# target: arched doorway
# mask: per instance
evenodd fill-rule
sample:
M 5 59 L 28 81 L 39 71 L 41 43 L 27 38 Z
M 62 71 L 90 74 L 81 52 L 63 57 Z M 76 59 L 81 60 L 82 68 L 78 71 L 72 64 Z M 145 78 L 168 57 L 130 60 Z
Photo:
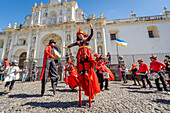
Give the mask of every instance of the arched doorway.
M 19 68 L 22 69 L 24 68 L 24 62 L 26 59 L 27 54 L 28 53 L 24 52 L 20 54 L 22 55 L 19 56 Z

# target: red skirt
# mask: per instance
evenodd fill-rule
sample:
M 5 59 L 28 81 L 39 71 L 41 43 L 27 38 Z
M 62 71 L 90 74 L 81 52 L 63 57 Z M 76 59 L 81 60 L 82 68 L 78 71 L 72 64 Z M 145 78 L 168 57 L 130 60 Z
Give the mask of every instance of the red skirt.
M 71 89 L 72 89 L 76 88 L 79 84 L 79 82 L 78 78 L 77 73 L 71 73 L 69 77 L 68 78 L 68 84 Z
M 110 70 L 105 64 L 104 67 L 105 71 L 109 73 L 110 78 L 107 80 L 111 81 L 114 80 L 114 76 Z

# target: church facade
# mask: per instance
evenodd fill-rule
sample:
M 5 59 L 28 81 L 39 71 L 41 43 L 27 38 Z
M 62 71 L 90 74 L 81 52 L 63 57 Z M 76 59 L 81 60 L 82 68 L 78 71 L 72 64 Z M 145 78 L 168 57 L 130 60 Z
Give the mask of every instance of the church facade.
M 77 52 L 78 47 L 76 47 L 66 50 L 63 47 L 67 46 L 72 43 L 76 41 L 76 33 L 80 27 L 84 32 L 90 33 L 89 23 L 92 23 L 94 27 L 94 34 L 93 38 L 90 43 L 92 49 L 92 53 L 97 53 L 106 55 L 109 51 L 111 55 L 116 56 L 117 54 L 117 49 L 120 55 L 145 54 L 170 53 L 170 49 L 168 47 L 170 40 L 170 31 L 169 33 L 170 25 L 170 12 L 164 7 L 164 13 L 161 15 L 142 17 L 136 17 L 132 10 L 130 18 L 125 19 L 107 20 L 107 18 L 103 16 L 103 13 L 100 14 L 100 17 L 96 17 L 95 14 L 89 15 L 89 18 L 85 17 L 82 9 L 78 7 L 78 3 L 72 0 L 68 2 L 59 0 L 49 0 L 49 4 L 43 4 L 42 1 L 39 6 L 35 3 L 34 7 L 31 8 L 33 14 L 25 16 L 25 21 L 22 25 L 15 23 L 12 28 L 10 23 L 7 28 L 3 30 L 4 32 L 0 33 L 0 54 L 1 60 L 7 57 L 10 61 L 15 59 L 19 61 L 19 65 L 23 66 L 25 62 L 29 62 L 34 60 L 38 60 L 38 66 L 41 67 L 43 58 L 44 50 L 47 45 L 49 40 L 53 39 L 57 41 L 55 48 L 60 52 L 62 57 L 60 60 L 56 55 L 55 62 L 64 62 L 66 53 L 72 53 L 75 57 Z M 125 48 L 121 47 L 116 48 L 116 38 L 128 41 L 128 47 Z M 117 63 L 116 57 L 112 59 L 112 63 Z

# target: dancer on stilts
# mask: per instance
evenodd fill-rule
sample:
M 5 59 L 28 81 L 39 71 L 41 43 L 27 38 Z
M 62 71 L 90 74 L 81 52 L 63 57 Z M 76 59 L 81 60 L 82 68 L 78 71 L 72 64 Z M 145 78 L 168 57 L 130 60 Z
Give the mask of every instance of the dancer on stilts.
M 69 60 L 66 65 L 65 68 L 66 79 L 67 78 L 69 79 L 65 82 L 68 82 L 65 84 L 68 84 L 71 89 L 74 90 L 74 88 L 76 88 L 79 84 L 78 75 L 75 67 L 72 61 L 70 60 Z
M 72 44 L 67 47 L 63 47 L 66 48 L 70 48 L 74 46 L 79 46 L 79 49 L 77 55 L 77 69 L 79 81 L 79 106 L 81 106 L 81 86 L 84 91 L 86 96 L 89 96 L 89 106 L 91 106 L 91 99 L 94 99 L 94 95 L 97 95 L 95 94 L 100 93 L 100 89 L 98 79 L 95 72 L 93 68 L 94 68 L 95 65 L 95 61 L 93 57 L 92 53 L 90 49 L 89 42 L 91 39 L 93 35 L 93 28 L 91 23 L 90 25 L 91 31 L 91 35 L 89 36 L 82 32 L 81 29 L 78 30 L 77 35 L 77 42 L 76 42 Z
M 108 80 L 110 81 L 114 80 L 114 76 L 112 72 L 110 70 L 105 64 L 104 67 L 105 72 L 108 72 L 110 77 Z M 102 58 L 102 55 L 101 55 L 99 56 L 96 52 L 94 55 L 96 57 L 95 61 L 96 60 L 100 57 L 101 56 Z M 97 65 L 97 61 L 96 61 L 96 65 Z

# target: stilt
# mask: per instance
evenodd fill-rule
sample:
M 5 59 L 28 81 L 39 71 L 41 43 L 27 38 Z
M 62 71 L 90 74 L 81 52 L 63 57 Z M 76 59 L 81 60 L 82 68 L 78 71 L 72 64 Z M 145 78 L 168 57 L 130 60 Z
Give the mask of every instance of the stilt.
M 81 103 L 81 86 L 79 85 L 79 106 L 81 107 L 82 103 Z M 80 84 L 80 83 L 79 83 Z

